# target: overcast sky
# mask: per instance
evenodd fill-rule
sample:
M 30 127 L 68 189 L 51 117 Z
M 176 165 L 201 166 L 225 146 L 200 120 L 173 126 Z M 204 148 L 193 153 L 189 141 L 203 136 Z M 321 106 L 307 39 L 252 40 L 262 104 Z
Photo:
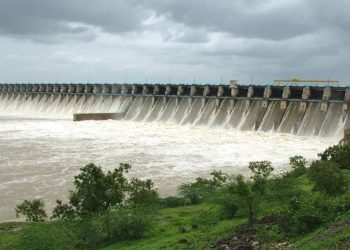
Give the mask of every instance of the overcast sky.
M 268 83 L 275 79 L 298 77 L 312 79 L 336 79 L 348 83 L 350 79 L 350 0 L 182 0 L 8 0 L 0 0 L 0 81 L 7 82 L 163 82 L 204 83 L 227 83 L 231 79 L 238 79 L 240 83 Z

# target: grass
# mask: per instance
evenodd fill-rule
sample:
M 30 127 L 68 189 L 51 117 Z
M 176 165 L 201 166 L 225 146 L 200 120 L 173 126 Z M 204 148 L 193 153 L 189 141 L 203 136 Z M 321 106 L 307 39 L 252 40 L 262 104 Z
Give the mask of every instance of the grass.
M 136 240 L 122 241 L 100 247 L 100 249 L 113 250 L 113 249 L 124 250 L 181 249 L 203 249 L 208 248 L 214 243 L 219 240 L 233 235 L 236 228 L 246 222 L 246 210 L 240 209 L 233 220 L 225 220 L 220 218 L 218 200 L 228 193 L 223 189 L 205 198 L 202 204 L 161 209 L 155 219 L 154 226 L 142 239 Z M 23 222 L 0 223 L 0 249 L 75 249 L 82 230 L 82 224 L 74 222 L 52 221 L 39 223 Z M 318 250 L 323 249 L 341 249 L 342 244 L 350 244 L 350 211 L 338 216 L 334 222 L 330 222 L 309 233 L 289 239 L 296 249 Z M 313 196 L 312 185 L 305 175 L 298 178 L 270 182 L 269 191 L 265 199 L 260 203 L 258 211 L 260 217 L 273 214 L 296 193 L 305 197 Z M 268 244 L 287 240 L 282 234 L 278 233 L 277 226 L 271 226 L 266 230 L 262 224 L 262 230 L 265 234 L 264 236 Z M 350 179 L 350 170 L 344 170 L 345 177 Z M 82 250 L 84 245 L 79 246 Z
M 143 249 L 147 250 L 156 249 L 201 249 L 217 239 L 232 234 L 234 227 L 245 222 L 245 219 L 225 220 L 219 220 L 216 215 L 217 211 L 216 207 L 208 204 L 201 204 L 199 205 L 165 209 L 161 210 L 156 228 L 146 237 L 140 240 L 134 241 L 122 242 L 111 245 L 105 248 L 110 250 L 115 249 L 126 249 L 130 250 Z
M 346 242 L 350 244 L 350 212 L 338 217 L 335 223 L 331 223 L 307 235 L 303 235 L 295 240 L 295 245 L 297 249 L 319 250 L 334 249 L 338 249 L 342 244 Z M 348 248 L 342 248 L 347 250 Z
M 154 249 L 201 249 L 219 238 L 231 235 L 235 227 L 245 222 L 245 219 L 241 218 L 233 220 L 219 220 L 217 215 L 218 211 L 216 205 L 203 203 L 199 205 L 162 209 L 156 219 L 156 227 L 143 238 L 139 240 L 129 241 L 124 241 L 101 248 L 104 249 L 145 249 L 149 250 Z M 69 234 L 70 230 L 79 230 L 76 225 L 65 222 L 53 221 L 55 222 L 33 223 L 28 222 L 18 223 L 4 223 L 0 224 L 1 231 L 0 236 L 0 249 L 69 249 L 73 248 L 68 241 L 71 238 L 76 236 Z M 13 232 L 16 227 L 19 231 Z M 42 245 L 44 241 L 48 245 Z
M 26 227 L 26 223 L 21 223 L 11 222 L 9 223 L 1 223 L 0 226 L 0 249 L 20 249 L 20 243 L 19 238 L 21 237 L 22 233 L 21 231 L 25 229 L 23 228 Z M 16 229 L 18 230 L 20 231 L 16 231 Z

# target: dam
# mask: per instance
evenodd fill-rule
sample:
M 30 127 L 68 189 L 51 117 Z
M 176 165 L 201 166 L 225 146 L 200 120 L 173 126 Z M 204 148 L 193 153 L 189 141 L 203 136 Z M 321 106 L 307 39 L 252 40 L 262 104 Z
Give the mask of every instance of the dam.
M 349 106 L 350 98 L 350 88 L 325 86 L 314 86 L 238 85 L 236 81 L 231 81 L 229 85 L 139 84 L 0 84 L 0 112 L 13 113 L 24 115 L 36 114 L 46 116 L 72 115 L 76 113 L 116 113 L 120 119 L 144 122 L 168 122 L 183 125 L 193 125 L 229 128 L 248 131 L 257 131 L 286 133 L 304 136 L 341 137 L 344 130 L 350 126 Z
M 72 187 L 73 178 L 85 164 L 92 162 L 103 167 L 104 170 L 112 170 L 120 163 L 129 163 L 133 166 L 127 176 L 153 180 L 161 195 L 175 195 L 180 184 L 192 181 L 199 176 L 206 177 L 212 170 L 220 170 L 229 174 L 248 174 L 247 167 L 250 161 L 266 160 L 270 161 L 278 174 L 288 169 L 289 156 L 302 155 L 310 162 L 317 158 L 317 154 L 342 139 L 344 129 L 349 126 L 349 89 L 343 87 L 317 86 L 239 85 L 234 81 L 226 85 L 144 84 L 0 84 L 0 221 L 16 220 L 14 207 L 25 199 L 42 198 L 49 212 L 54 207 L 56 199 L 66 200 L 68 192 Z M 73 121 L 74 114 L 94 115 L 89 117 L 97 120 Z M 111 120 L 98 120 L 102 117 Z

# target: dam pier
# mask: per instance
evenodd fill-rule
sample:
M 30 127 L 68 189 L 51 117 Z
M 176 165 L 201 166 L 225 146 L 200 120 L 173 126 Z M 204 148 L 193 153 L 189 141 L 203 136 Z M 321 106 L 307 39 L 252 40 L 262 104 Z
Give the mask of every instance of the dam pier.
M 67 115 L 92 113 L 96 120 L 99 114 L 106 119 L 120 119 L 150 122 L 171 122 L 183 125 L 221 126 L 227 128 L 246 130 L 288 133 L 306 136 L 318 136 L 327 137 L 336 136 L 344 131 L 350 124 L 349 118 L 350 88 L 334 86 L 252 85 L 238 85 L 236 81 L 231 81 L 229 85 L 171 84 L 0 84 L 0 112 L 25 115 L 37 114 L 54 116 L 55 114 Z M 111 113 L 115 115 L 107 115 Z

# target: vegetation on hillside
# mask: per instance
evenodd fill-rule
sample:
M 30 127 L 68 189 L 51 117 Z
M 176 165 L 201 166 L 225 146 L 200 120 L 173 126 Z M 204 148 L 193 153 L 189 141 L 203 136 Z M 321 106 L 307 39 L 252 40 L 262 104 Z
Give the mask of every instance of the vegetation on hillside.
M 48 221 L 43 201 L 39 200 L 26 200 L 16 208 L 16 214 L 25 216 L 28 222 L 6 223 L 0 224 L 0 249 L 94 249 L 98 248 L 115 249 L 272 249 L 349 249 L 350 243 L 350 144 L 343 142 L 322 152 L 319 159 L 309 163 L 301 156 L 290 157 L 290 171 L 280 176 L 273 176 L 273 167 L 268 161 L 252 162 L 248 165 L 252 176 L 247 179 L 240 175 L 234 176 L 217 171 L 212 172 L 209 178 L 198 178 L 193 182 L 181 185 L 178 196 L 160 198 L 151 180 L 127 179 L 124 174 L 131 168 L 128 164 L 122 164 L 114 170 L 104 173 L 101 168 L 93 164 L 86 165 L 74 179 L 74 188 L 69 194 L 68 204 L 58 200 L 51 217 Z

